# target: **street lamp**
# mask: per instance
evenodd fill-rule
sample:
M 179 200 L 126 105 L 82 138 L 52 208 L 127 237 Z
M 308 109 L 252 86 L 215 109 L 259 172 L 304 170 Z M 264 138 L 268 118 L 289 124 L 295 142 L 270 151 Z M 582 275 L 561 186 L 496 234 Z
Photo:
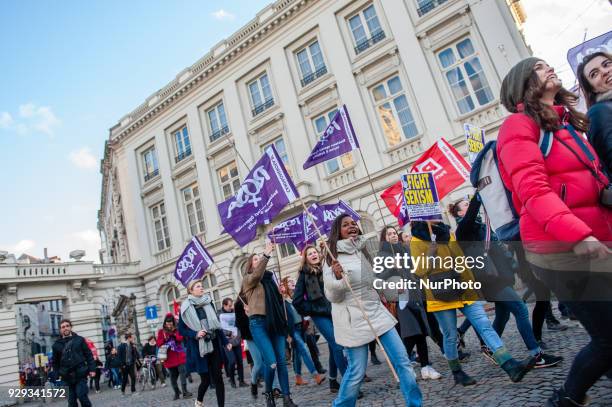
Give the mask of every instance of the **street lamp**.
M 140 335 L 139 331 L 137 318 L 136 303 L 136 297 L 134 293 L 131 293 L 130 298 L 132 302 L 133 306 L 133 318 L 134 322 L 135 334 L 138 344 L 142 343 L 141 342 L 140 339 Z

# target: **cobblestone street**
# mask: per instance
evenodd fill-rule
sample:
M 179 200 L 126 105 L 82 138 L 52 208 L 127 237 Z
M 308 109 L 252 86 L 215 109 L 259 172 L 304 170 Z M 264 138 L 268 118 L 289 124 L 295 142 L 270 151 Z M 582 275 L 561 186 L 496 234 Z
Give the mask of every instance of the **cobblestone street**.
M 562 384 L 574 355 L 589 339 L 582 327 L 576 322 L 562 321 L 571 327 L 563 332 L 551 332 L 544 329 L 544 339 L 551 349 L 547 352 L 562 356 L 566 359 L 557 367 L 535 370 L 529 373 L 521 383 L 512 383 L 501 369 L 493 365 L 481 355 L 478 341 L 472 329 L 466 336 L 467 347 L 471 355 L 463 369 L 478 381 L 477 385 L 465 388 L 453 386 L 452 377 L 438 347 L 430 341 L 430 349 L 433 366 L 444 376 L 439 380 L 420 380 L 420 368 L 416 369 L 417 379 L 422 391 L 425 406 L 489 407 L 498 406 L 513 406 L 530 407 L 541 406 L 554 389 Z M 110 407 L 129 406 L 133 407 L 156 406 L 186 407 L 194 404 L 193 399 L 188 400 L 172 401 L 172 391 L 169 386 L 163 389 L 149 390 L 133 396 L 122 397 L 118 390 L 111 390 L 104 384 L 100 394 L 90 394 L 94 406 L 106 406 Z M 358 407 L 403 406 L 403 400 L 398 387 L 393 384 L 390 372 L 383 360 L 382 352 L 377 353 L 383 364 L 379 366 L 368 365 L 367 373 L 374 381 L 361 385 L 365 397 L 357 403 Z M 334 397 L 329 391 L 327 381 L 319 387 L 312 383 L 306 386 L 294 386 L 294 374 L 289 367 L 291 387 L 294 401 L 301 407 L 330 406 Z M 226 383 L 226 405 L 231 407 L 252 405 L 263 406 L 265 401 L 261 395 L 255 402 L 251 397 L 249 388 L 233 389 Z M 612 406 L 612 380 L 603 378 L 589 392 L 593 407 Z M 515 357 L 522 358 L 528 356 L 525 347 L 511 318 L 503 337 L 508 347 Z M 214 392 L 208 390 L 204 402 L 205 407 L 216 406 Z M 65 401 L 39 405 L 52 407 L 65 405 Z M 195 393 L 197 385 L 195 380 L 188 389 Z M 327 355 L 325 351 L 322 360 L 326 367 Z M 327 347 L 319 346 L 322 351 Z

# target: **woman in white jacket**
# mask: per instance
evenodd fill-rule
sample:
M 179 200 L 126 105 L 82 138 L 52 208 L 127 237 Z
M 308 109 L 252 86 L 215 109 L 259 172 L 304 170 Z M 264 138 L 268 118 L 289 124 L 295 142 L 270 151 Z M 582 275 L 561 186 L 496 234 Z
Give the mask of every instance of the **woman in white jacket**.
M 422 396 L 404 346 L 395 328 L 397 322 L 382 304 L 373 286 L 374 276 L 372 269 L 372 259 L 365 246 L 365 240 L 356 222 L 349 215 L 341 215 L 334 221 L 328 240 L 329 249 L 331 253 L 327 253 L 323 271 L 326 298 L 332 303 L 332 316 L 336 341 L 339 345 L 344 346 L 348 361 L 348 367 L 342 381 L 338 396 L 333 403 L 333 407 L 350 407 L 355 406 L 361 382 L 365 373 L 368 357 L 368 344 L 375 339 L 374 330 L 379 337 L 400 379 L 400 388 L 408 407 L 418 407 L 422 405 Z M 372 324 L 371 329 L 357 301 L 361 301 L 365 313 Z M 342 274 L 349 280 L 354 293 L 352 294 Z

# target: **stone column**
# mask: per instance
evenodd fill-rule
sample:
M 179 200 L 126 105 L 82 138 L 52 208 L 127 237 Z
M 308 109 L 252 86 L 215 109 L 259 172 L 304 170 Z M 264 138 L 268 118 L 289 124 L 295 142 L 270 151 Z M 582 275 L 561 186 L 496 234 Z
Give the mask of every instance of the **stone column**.
M 0 386 L 16 386 L 19 382 L 19 362 L 18 358 L 16 317 L 14 305 L 16 297 L 16 287 L 8 287 L 0 288 Z

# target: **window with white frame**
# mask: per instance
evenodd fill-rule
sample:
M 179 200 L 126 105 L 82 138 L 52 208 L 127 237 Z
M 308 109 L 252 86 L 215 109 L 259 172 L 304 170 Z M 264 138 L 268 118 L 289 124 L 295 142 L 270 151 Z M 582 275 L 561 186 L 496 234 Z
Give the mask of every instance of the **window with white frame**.
M 449 0 L 416 0 L 417 4 L 417 11 L 420 17 L 421 16 L 422 16 L 433 10 L 437 7 L 444 3 L 445 3 Z
M 281 136 L 266 144 L 262 146 L 262 150 L 265 150 L 269 146 L 274 145 L 286 169 L 291 177 L 292 173 L 289 163 L 289 158 L 284 140 L 282 136 Z
M 301 82 L 302 86 L 305 86 L 327 73 L 327 69 L 323 57 L 318 41 L 314 41 L 297 52 L 296 51 L 296 56 L 301 77 Z
M 274 101 L 269 80 L 267 73 L 264 73 L 256 79 L 248 83 L 247 88 L 248 86 L 252 109 L 252 115 L 255 116 L 261 113 L 274 105 Z
M 292 243 L 282 243 L 282 244 L 277 245 L 279 252 L 281 258 L 285 258 L 296 254 L 297 250 L 296 246 Z
M 418 131 L 413 114 L 409 105 L 407 97 L 399 76 L 395 75 L 373 87 L 372 90 L 376 110 L 380 120 L 385 138 L 389 147 L 399 144 L 402 140 L 412 138 L 418 135 Z
M 223 195 L 223 199 L 226 200 L 231 197 L 234 196 L 240 187 L 240 182 L 238 170 L 235 161 L 222 167 L 217 170 L 218 175 L 221 189 Z
M 207 117 L 209 126 L 210 134 L 210 141 L 212 142 L 220 138 L 225 134 L 229 133 L 229 128 L 223 102 L 220 102 L 206 112 Z
M 176 286 L 172 285 L 173 286 L 168 287 L 164 294 L 164 300 L 165 312 L 173 312 L 173 307 L 175 299 L 177 301 L 178 301 L 180 297 L 180 292 L 178 288 Z
M 470 38 L 465 38 L 446 48 L 438 53 L 438 59 L 452 94 L 460 113 L 463 114 L 470 112 L 478 107 L 486 105 L 492 101 L 494 97 L 483 69 L 478 54 L 475 50 L 472 42 Z
M 211 273 L 207 273 L 202 280 L 202 283 L 205 293 L 210 295 L 213 300 L 216 309 L 219 310 L 221 309 L 221 301 L 219 293 L 217 289 L 217 281 L 215 275 Z
M 352 35 L 354 43 L 354 49 L 356 54 L 359 54 L 385 38 L 385 33 L 381 25 L 375 8 L 373 3 L 352 16 L 348 18 L 348 25 Z
M 158 161 L 156 151 L 154 146 L 149 148 L 142 153 L 142 161 L 144 174 L 144 178 L 145 182 L 159 175 Z
M 347 168 L 353 165 L 353 157 L 351 152 L 348 152 L 339 157 L 325 161 L 327 170 L 330 175 L 339 171 L 342 169 Z M 328 112 L 317 117 L 313 120 L 316 133 L 318 138 L 322 135 L 329 124 L 336 114 L 338 110 L 336 107 Z
M 183 197 L 188 223 L 189 229 L 191 236 L 198 235 L 196 234 L 204 233 L 205 229 L 204 214 L 199 192 L 199 188 L 197 184 L 182 189 L 181 193 Z
M 175 163 L 177 163 L 188 157 L 192 154 L 189 136 L 187 126 L 183 126 L 182 128 L 178 130 L 173 133 L 173 138 L 176 154 Z
M 164 250 L 170 247 L 170 239 L 166 214 L 164 201 L 158 204 L 150 207 L 153 224 L 154 233 L 158 251 Z

